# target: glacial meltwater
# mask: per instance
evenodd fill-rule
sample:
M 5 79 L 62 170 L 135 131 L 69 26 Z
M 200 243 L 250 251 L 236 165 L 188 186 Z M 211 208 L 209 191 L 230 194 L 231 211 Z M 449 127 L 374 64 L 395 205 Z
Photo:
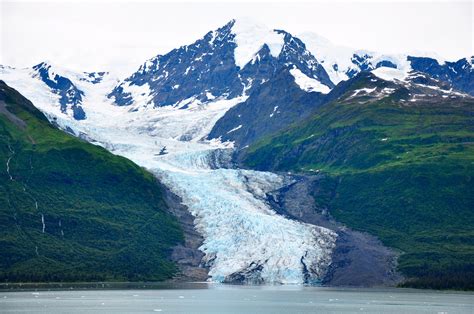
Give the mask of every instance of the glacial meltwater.
M 465 292 L 446 292 L 404 289 L 350 289 L 315 287 L 295 285 L 271 286 L 239 286 L 216 284 L 201 284 L 193 286 L 189 284 L 185 286 L 162 286 L 157 289 L 93 290 L 43 291 L 0 292 L 0 313 L 7 313 L 173 313 L 257 313 L 261 314 L 270 313 L 403 313 L 474 313 L 474 294 Z

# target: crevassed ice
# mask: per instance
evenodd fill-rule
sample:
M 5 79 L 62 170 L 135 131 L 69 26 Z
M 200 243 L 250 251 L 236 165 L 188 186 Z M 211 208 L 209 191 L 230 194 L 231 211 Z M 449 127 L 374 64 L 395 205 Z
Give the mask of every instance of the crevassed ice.
M 331 254 L 337 235 L 328 229 L 288 219 L 274 212 L 266 202 L 266 193 L 286 185 L 283 177 L 272 173 L 238 169 L 224 169 L 228 147 L 232 147 L 231 143 L 221 143 L 217 140 L 206 142 L 200 141 L 210 130 L 216 121 L 230 108 L 246 98 L 242 97 L 230 100 L 216 99 L 206 104 L 197 106 L 190 105 L 189 109 L 141 107 L 139 103 L 132 106 L 137 110 L 112 105 L 105 96 L 114 82 L 105 80 L 93 88 L 82 87 L 85 91 L 83 107 L 89 117 L 85 120 L 77 121 L 60 112 L 57 95 L 51 95 L 46 87 L 23 71 L 8 70 L 2 73 L 2 79 L 22 93 L 59 125 L 64 128 L 70 128 L 78 134 L 85 134 L 87 139 L 106 148 L 116 154 L 121 155 L 148 169 L 181 198 L 194 216 L 196 228 L 205 237 L 201 249 L 205 254 L 204 261 L 210 268 L 210 280 L 219 282 L 236 281 L 259 283 L 293 283 L 316 282 L 322 277 L 331 261 Z M 165 145 L 169 153 L 165 155 L 157 154 Z
M 323 276 L 331 260 L 331 254 L 336 236 L 333 232 L 327 229 L 287 219 L 275 213 L 265 202 L 265 193 L 283 186 L 284 182 L 283 178 L 273 173 L 233 169 L 210 169 L 205 161 L 213 151 L 201 151 L 192 155 L 186 154 L 184 158 L 166 157 L 159 162 L 167 164 L 151 170 L 176 193 L 182 196 L 184 203 L 195 217 L 197 230 L 203 235 L 205 240 L 200 249 L 206 254 L 205 260 L 211 267 L 209 275 L 216 281 L 241 281 L 275 283 L 293 283 L 314 282 Z

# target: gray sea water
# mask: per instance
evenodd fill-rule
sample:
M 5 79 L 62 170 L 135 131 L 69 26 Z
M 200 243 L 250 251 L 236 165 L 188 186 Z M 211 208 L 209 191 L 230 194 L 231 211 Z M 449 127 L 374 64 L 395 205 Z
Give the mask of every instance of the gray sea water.
M 27 291 L 0 292 L 0 313 L 176 313 L 257 313 L 261 314 L 272 313 L 440 313 L 474 313 L 474 293 L 429 291 L 409 289 L 349 289 L 297 286 L 237 286 L 214 284 L 202 284 L 197 286 L 171 287 L 164 286 L 157 289 L 131 289 L 97 290 L 84 289 Z

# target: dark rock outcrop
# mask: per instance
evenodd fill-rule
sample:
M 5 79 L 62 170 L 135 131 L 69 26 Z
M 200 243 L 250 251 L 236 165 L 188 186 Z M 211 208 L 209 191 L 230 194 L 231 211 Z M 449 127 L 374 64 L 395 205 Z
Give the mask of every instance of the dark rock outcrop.
M 208 136 L 209 139 L 215 138 L 219 138 L 223 141 L 234 141 L 237 147 L 243 147 L 263 138 L 266 136 L 281 130 L 293 123 L 300 121 L 308 117 L 318 106 L 324 102 L 327 96 L 317 92 L 305 92 L 296 84 L 294 78 L 289 72 L 289 68 L 282 68 L 271 80 L 263 84 L 254 90 L 246 101 L 237 105 L 232 108 L 220 119 L 216 123 Z
M 184 233 L 184 243 L 175 246 L 171 254 L 171 260 L 177 263 L 180 270 L 180 273 L 173 279 L 177 281 L 205 281 L 208 277 L 208 268 L 201 262 L 204 255 L 204 253 L 198 249 L 202 245 L 204 238 L 195 230 L 194 223 L 194 217 L 182 203 L 180 197 L 173 193 L 163 185 L 164 196 L 165 200 L 169 207 L 169 211 L 176 217 Z

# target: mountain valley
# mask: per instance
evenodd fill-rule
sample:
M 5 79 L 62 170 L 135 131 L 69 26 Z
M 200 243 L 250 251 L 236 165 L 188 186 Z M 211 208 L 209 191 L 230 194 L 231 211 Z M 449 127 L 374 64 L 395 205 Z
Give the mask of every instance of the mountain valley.
M 422 56 L 392 55 L 340 47 L 312 33 L 295 36 L 283 30 L 272 30 L 248 20 L 238 19 L 208 33 L 195 42 L 151 58 L 125 79 L 114 77 L 111 71 L 76 72 L 47 61 L 25 69 L 0 66 L 2 85 L 0 116 L 5 167 L 2 188 L 3 217 L 2 256 L 10 256 L 2 264 L 2 279 L 12 281 L 83 280 L 209 280 L 214 282 L 258 284 L 303 284 L 351 286 L 397 286 L 469 289 L 474 287 L 473 199 L 474 85 L 472 56 L 453 62 Z M 32 271 L 54 261 L 60 271 Z M 105 266 L 112 257 L 113 274 Z M 94 267 L 94 272 L 86 273 L 86 267 Z

